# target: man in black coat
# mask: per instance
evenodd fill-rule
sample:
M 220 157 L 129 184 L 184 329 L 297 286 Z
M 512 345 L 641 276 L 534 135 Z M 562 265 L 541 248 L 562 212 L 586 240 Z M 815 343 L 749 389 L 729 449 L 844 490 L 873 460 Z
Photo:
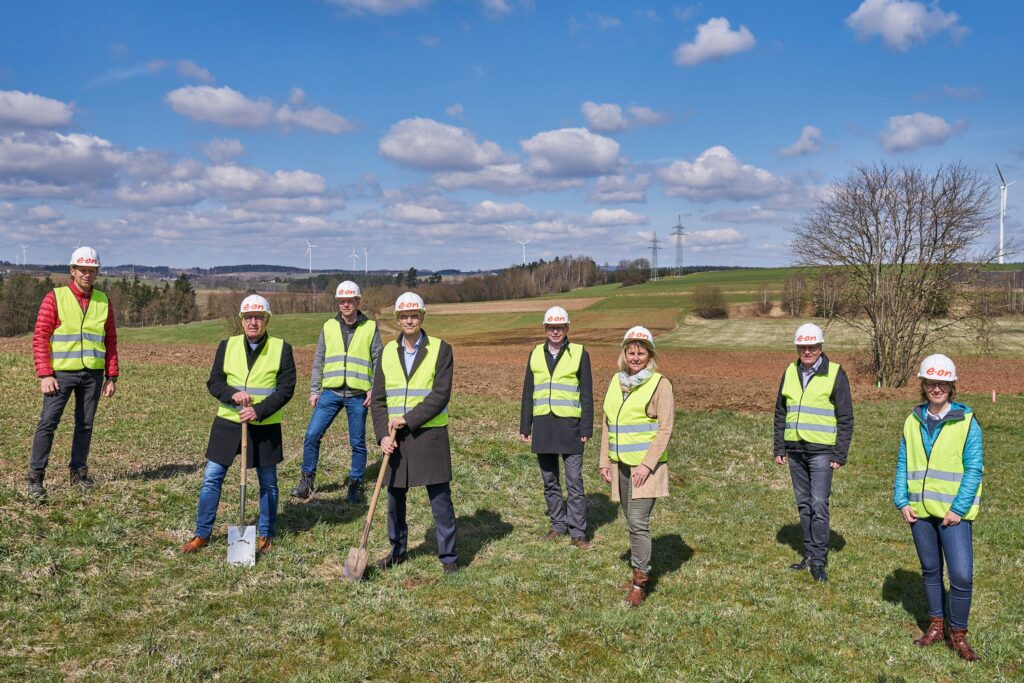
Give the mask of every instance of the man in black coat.
M 390 455 L 388 470 L 385 474 L 388 489 L 388 533 L 392 546 L 392 552 L 376 564 L 383 571 L 407 560 L 408 528 L 406 520 L 406 500 L 408 489 L 417 486 L 426 486 L 435 525 L 439 559 L 446 574 L 458 571 L 456 547 L 456 522 L 450 487 L 452 475 L 450 442 L 447 426 L 447 412 L 452 388 L 453 358 L 451 347 L 444 341 L 427 335 L 421 330 L 426 308 L 422 298 L 409 291 L 398 298 L 394 308 L 403 333 L 384 347 L 375 370 L 371 401 L 371 410 L 376 438 L 383 452 Z M 390 429 L 397 431 L 394 440 L 389 435 Z
M 568 532 L 572 545 L 590 551 L 595 545 L 587 539 L 587 503 L 583 484 L 582 465 L 585 444 L 592 435 L 594 415 L 591 366 L 588 352 L 579 344 L 570 344 L 567 335 L 569 324 L 569 314 L 561 307 L 552 307 L 545 313 L 544 322 L 547 341 L 535 347 L 527 364 L 521 401 L 520 440 L 531 443 L 541 471 L 550 529 L 542 538 L 552 541 Z M 559 478 L 559 460 L 563 460 L 568 501 L 564 498 Z
M 222 341 L 218 347 L 207 384 L 208 392 L 221 402 L 213 423 L 206 453 L 207 460 L 198 504 L 195 534 L 180 550 L 184 553 L 195 552 L 208 545 L 220 498 L 223 482 L 228 469 L 241 450 L 242 423 L 248 423 L 248 452 L 243 466 L 255 468 L 260 486 L 260 508 L 257 531 L 259 553 L 271 551 L 278 505 L 277 464 L 283 460 L 283 452 L 280 410 L 292 397 L 296 382 L 296 370 L 291 347 L 287 342 L 267 335 L 266 328 L 271 314 L 269 302 L 260 295 L 252 295 L 242 300 L 241 313 L 244 334 Z

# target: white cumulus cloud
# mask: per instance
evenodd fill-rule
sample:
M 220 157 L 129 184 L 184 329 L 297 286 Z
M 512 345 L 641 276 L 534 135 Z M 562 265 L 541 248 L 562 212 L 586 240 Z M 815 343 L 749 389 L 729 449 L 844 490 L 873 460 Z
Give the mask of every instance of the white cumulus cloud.
M 704 151 L 692 162 L 679 160 L 657 171 L 658 178 L 664 183 L 667 196 L 683 196 L 698 201 L 710 201 L 718 199 L 746 199 L 763 197 L 778 191 L 785 185 L 784 181 L 765 169 L 742 163 L 725 146 L 714 146 Z
M 822 147 L 822 133 L 820 129 L 811 125 L 803 126 L 801 137 L 791 145 L 780 150 L 780 154 L 785 157 L 810 155 L 821 151 Z
M 202 146 L 203 152 L 212 163 L 219 164 L 224 163 L 236 158 L 244 152 L 244 147 L 240 140 L 228 138 L 219 138 L 210 141 Z
M 520 202 L 503 204 L 488 200 L 482 200 L 472 211 L 471 217 L 475 223 L 494 223 L 530 219 L 536 214 L 531 208 Z
M 286 104 L 279 107 L 275 114 L 276 120 L 285 126 L 297 126 L 318 132 L 337 134 L 356 130 L 357 126 L 344 117 L 321 106 L 316 106 L 303 109 L 293 109 Z
M 598 178 L 588 198 L 590 202 L 605 203 L 646 202 L 646 191 L 650 184 L 650 174 L 638 174 L 632 181 L 624 175 L 614 175 L 602 176 Z
M 108 141 L 96 136 L 75 133 L 66 135 L 48 132 L 35 135 L 19 132 L 5 136 L 0 136 L 0 180 L 22 185 L 26 182 L 46 185 L 93 184 L 101 183 L 111 178 L 126 161 L 128 156 Z
M 193 79 L 202 83 L 212 83 L 214 79 L 211 73 L 206 69 L 189 60 L 179 60 L 176 65 L 178 73 L 183 77 Z
M 520 143 L 529 156 L 529 168 L 540 175 L 560 177 L 588 177 L 608 174 L 614 171 L 619 164 L 619 145 L 615 140 L 595 134 L 584 128 L 567 128 L 539 133 Z
M 596 226 L 610 226 L 633 225 L 639 225 L 648 223 L 648 218 L 643 215 L 634 213 L 624 209 L 602 209 L 593 210 L 588 219 L 588 224 Z
M 521 163 L 511 163 L 493 164 L 475 171 L 459 171 L 440 173 L 433 177 L 433 183 L 446 190 L 453 190 L 473 188 L 508 194 L 536 192 L 540 191 L 547 192 L 582 186 L 583 180 L 574 178 L 562 178 L 538 177 Z
M 400 121 L 392 126 L 387 134 L 380 140 L 379 149 L 381 155 L 399 163 L 419 168 L 437 170 L 460 169 L 474 169 L 504 161 L 505 155 L 496 143 L 488 141 L 478 143 L 470 130 L 449 125 L 425 118 L 413 118 Z
M 200 201 L 203 197 L 201 190 L 191 183 L 182 181 L 160 182 L 144 182 L 134 185 L 121 185 L 114 193 L 114 199 L 123 204 L 133 206 L 176 206 L 192 204 Z
M 923 42 L 936 33 L 946 31 L 955 40 L 962 38 L 970 30 L 960 24 L 960 17 L 954 12 L 945 12 L 939 8 L 937 0 L 929 7 L 923 2 L 912 0 L 864 0 L 858 8 L 846 18 L 846 23 L 857 35 L 859 39 L 866 40 L 875 35 L 880 35 L 888 48 L 906 52 L 913 44 Z
M 429 0 L 327 0 L 353 13 L 362 13 L 366 12 L 381 15 L 398 14 L 409 10 L 422 8 L 429 4 Z
M 391 206 L 388 212 L 388 217 L 396 221 L 414 223 L 441 223 L 447 220 L 444 212 L 435 207 L 425 206 L 417 204 L 407 203 L 401 203 Z
M 688 233 L 684 238 L 684 243 L 689 250 L 696 252 L 705 252 L 728 248 L 747 242 L 747 237 L 734 228 L 720 228 L 722 229 L 701 230 Z
M 734 54 L 752 49 L 756 44 L 756 40 L 751 32 L 746 26 L 742 25 L 736 30 L 731 29 L 729 20 L 723 17 L 716 17 L 698 26 L 696 38 L 691 42 L 680 44 L 675 51 L 675 64 L 685 66 L 693 66 L 705 61 L 721 59 Z
M 276 123 L 286 127 L 297 126 L 320 132 L 337 134 L 353 130 L 357 127 L 345 118 L 320 106 L 294 110 L 288 103 L 277 107 L 268 98 L 250 98 L 227 86 L 217 87 L 205 86 L 185 86 L 167 93 L 165 99 L 175 112 L 195 120 L 212 122 L 231 127 L 258 128 L 270 126 Z
M 47 128 L 67 126 L 71 123 L 74 111 L 74 106 L 55 99 L 17 90 L 5 91 L 0 90 L 0 128 Z
M 585 101 L 580 108 L 590 130 L 598 132 L 619 132 L 640 125 L 652 125 L 667 121 L 669 117 L 648 107 L 634 105 L 627 108 L 628 116 L 620 105 L 613 103 L 596 103 L 592 101 Z
M 886 150 L 895 152 L 913 150 L 923 146 L 943 144 L 957 129 L 940 117 L 919 112 L 910 115 L 896 116 L 890 117 L 887 129 L 881 133 L 881 139 Z

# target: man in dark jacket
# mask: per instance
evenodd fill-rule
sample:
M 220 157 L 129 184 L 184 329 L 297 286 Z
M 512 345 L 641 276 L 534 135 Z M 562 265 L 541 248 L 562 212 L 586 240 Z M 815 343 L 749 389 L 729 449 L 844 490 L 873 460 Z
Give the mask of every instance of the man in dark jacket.
M 582 472 L 584 447 L 593 430 L 593 401 L 590 357 L 582 345 L 570 343 L 567 337 L 569 315 L 562 307 L 552 307 L 545 313 L 544 324 L 547 340 L 533 349 L 527 364 L 521 401 L 520 440 L 531 443 L 541 471 L 550 529 L 544 536 L 544 540 L 554 540 L 568 532 L 572 545 L 589 551 L 595 547 L 587 538 L 586 518 L 587 509 Z M 564 499 L 559 477 L 559 461 L 563 459 L 568 502 Z
M 291 346 L 282 340 L 268 335 L 265 330 L 271 314 L 269 302 L 263 296 L 251 295 L 243 300 L 240 313 L 244 334 L 222 341 L 217 350 L 207 385 L 208 391 L 221 403 L 213 423 L 206 453 L 207 461 L 198 503 L 195 533 L 192 539 L 180 548 L 182 553 L 193 553 L 208 545 L 216 515 L 224 479 L 229 467 L 241 450 L 242 423 L 248 424 L 248 452 L 243 458 L 242 466 L 255 468 L 260 485 L 257 551 L 263 554 L 271 550 L 278 505 L 277 465 L 283 460 L 281 410 L 293 396 L 296 380 L 296 370 Z
M 794 337 L 799 359 L 788 366 L 782 377 L 776 403 L 774 422 L 774 448 L 775 462 L 780 465 L 788 462 L 803 534 L 804 555 L 801 561 L 790 566 L 796 571 L 809 567 L 812 577 L 819 582 L 827 581 L 826 567 L 830 530 L 829 502 L 833 473 L 846 462 L 853 431 L 853 411 L 848 378 L 844 370 L 821 352 L 824 339 L 823 331 L 816 325 L 808 323 L 799 327 Z
M 408 528 L 406 520 L 406 500 L 408 488 L 425 485 L 435 525 L 439 559 L 445 574 L 458 571 L 456 547 L 456 519 L 451 497 L 450 481 L 452 477 L 451 454 L 447 425 L 452 383 L 453 359 L 451 348 L 445 341 L 426 335 L 421 329 L 426 306 L 418 294 L 407 292 L 397 299 L 394 310 L 403 333 L 385 346 L 374 374 L 371 409 L 375 433 L 383 452 L 390 455 L 388 470 L 385 474 L 388 489 L 388 533 L 392 548 L 388 556 L 377 562 L 377 568 L 383 571 L 407 560 Z M 397 433 L 393 440 L 388 433 L 393 429 Z

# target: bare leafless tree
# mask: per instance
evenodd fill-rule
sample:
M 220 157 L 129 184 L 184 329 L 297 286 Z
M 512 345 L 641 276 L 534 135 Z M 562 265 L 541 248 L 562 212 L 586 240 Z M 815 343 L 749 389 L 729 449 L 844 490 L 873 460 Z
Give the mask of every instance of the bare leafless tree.
M 881 386 L 905 386 L 916 361 L 930 345 L 949 333 L 973 313 L 967 300 L 980 263 L 988 259 L 974 252 L 987 221 L 991 220 L 993 201 L 986 180 L 960 162 L 941 167 L 930 174 L 914 166 L 880 164 L 858 167 L 846 179 L 832 186 L 830 195 L 794 228 L 793 252 L 804 265 L 840 266 L 848 284 L 852 305 L 843 307 L 842 319 L 870 334 L 871 366 Z M 931 313 L 937 300 L 948 304 L 946 317 L 937 317 Z

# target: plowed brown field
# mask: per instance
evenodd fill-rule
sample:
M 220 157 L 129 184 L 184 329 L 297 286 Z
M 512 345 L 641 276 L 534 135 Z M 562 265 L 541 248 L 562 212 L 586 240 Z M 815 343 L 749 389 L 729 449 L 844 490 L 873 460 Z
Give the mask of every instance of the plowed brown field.
M 712 351 L 700 350 L 666 350 L 658 355 L 660 370 L 673 381 L 678 406 L 684 409 L 716 409 L 759 412 L 772 411 L 782 370 L 794 357 L 788 352 Z M 524 344 L 513 347 L 455 346 L 455 391 L 497 397 L 511 401 L 519 401 L 530 346 Z M 983 393 L 995 390 L 998 394 L 1024 392 L 1024 373 L 1020 372 L 1020 361 L 1014 359 L 972 357 L 957 359 L 962 377 L 958 385 L 961 391 Z M 189 345 L 119 344 L 122 361 L 206 367 L 212 360 L 214 347 L 209 345 Z M 841 353 L 834 357 L 850 372 L 854 401 L 898 399 L 915 400 L 918 391 L 913 385 L 903 389 L 876 389 L 867 374 L 855 372 L 855 360 Z M 595 380 L 595 395 L 599 402 L 615 369 L 617 348 L 613 346 L 595 346 L 590 348 Z M 27 338 L 0 339 L 0 351 L 30 355 L 30 342 Z M 300 375 L 309 375 L 313 352 L 309 349 L 298 349 L 295 354 Z

